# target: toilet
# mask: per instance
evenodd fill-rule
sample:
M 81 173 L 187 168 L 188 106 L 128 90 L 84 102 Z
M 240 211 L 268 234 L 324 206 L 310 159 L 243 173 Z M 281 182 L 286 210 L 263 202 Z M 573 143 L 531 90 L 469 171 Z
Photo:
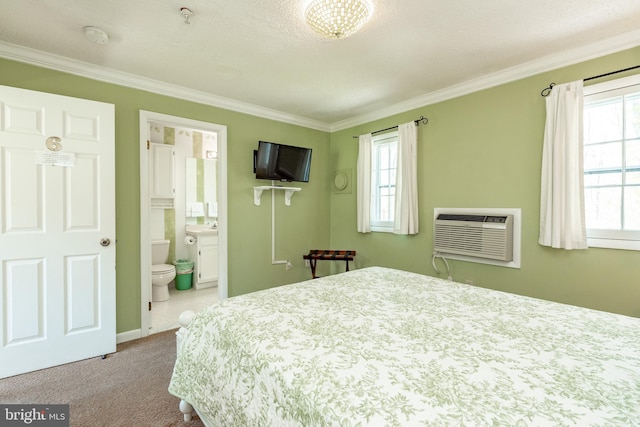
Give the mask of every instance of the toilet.
M 169 253 L 170 240 L 152 240 L 152 301 L 165 301 L 169 299 L 169 292 L 168 285 L 173 281 L 176 276 L 175 266 L 171 264 L 166 264 Z

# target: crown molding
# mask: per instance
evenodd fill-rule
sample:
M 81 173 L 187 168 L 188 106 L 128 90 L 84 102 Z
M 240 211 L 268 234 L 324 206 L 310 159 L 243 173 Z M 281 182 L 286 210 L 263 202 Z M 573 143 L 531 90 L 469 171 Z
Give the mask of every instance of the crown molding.
M 98 66 L 81 61 L 5 42 L 0 41 L 0 57 L 45 68 L 104 82 L 146 91 L 158 94 L 212 106 L 264 118 L 327 132 L 330 126 L 326 123 L 239 101 L 151 79 L 136 75 Z
M 335 132 L 465 95 L 549 71 L 639 46 L 640 42 L 640 29 L 577 48 L 546 56 L 533 61 L 419 96 L 367 114 L 357 116 L 330 124 L 227 98 L 122 72 L 57 55 L 0 41 L 0 57 L 96 80 L 137 89 L 273 120 L 327 132 Z
M 394 115 L 458 97 L 535 75 L 618 52 L 640 46 L 640 29 L 611 38 L 577 48 L 546 56 L 530 62 L 509 68 L 475 79 L 458 84 L 398 103 L 371 113 L 332 123 L 329 132 L 335 132 Z

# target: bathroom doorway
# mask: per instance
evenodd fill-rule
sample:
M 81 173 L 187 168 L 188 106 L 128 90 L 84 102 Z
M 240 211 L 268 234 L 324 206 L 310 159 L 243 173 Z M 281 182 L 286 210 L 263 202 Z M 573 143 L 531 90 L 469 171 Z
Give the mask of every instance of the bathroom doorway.
M 179 314 L 188 309 L 196 311 L 216 301 L 227 298 L 227 183 L 226 179 L 227 161 L 226 151 L 227 137 L 226 126 L 140 110 L 140 173 L 141 233 L 140 239 L 141 255 L 141 337 L 176 327 Z M 167 264 L 178 258 L 192 258 L 185 233 L 185 227 L 188 223 L 214 227 L 217 231 L 217 286 L 211 287 L 211 283 L 200 284 L 187 290 L 176 290 L 175 286 L 169 285 L 170 293 L 168 301 L 153 302 L 151 288 L 151 241 L 161 237 L 172 241 Z M 174 185 L 174 194 L 160 195 L 153 174 L 154 166 L 149 160 L 153 157 L 152 148 L 167 148 L 155 146 L 173 144 L 174 167 L 172 173 L 161 173 L 162 180 Z M 212 188 L 195 190 L 186 187 L 195 180 L 191 175 L 195 174 L 202 175 L 202 170 L 195 172 L 189 169 L 195 158 L 200 166 L 205 162 L 205 179 L 200 178 L 200 188 L 205 181 Z M 209 198 L 205 200 L 194 199 L 194 194 Z M 202 211 L 191 210 L 195 205 L 202 205 Z

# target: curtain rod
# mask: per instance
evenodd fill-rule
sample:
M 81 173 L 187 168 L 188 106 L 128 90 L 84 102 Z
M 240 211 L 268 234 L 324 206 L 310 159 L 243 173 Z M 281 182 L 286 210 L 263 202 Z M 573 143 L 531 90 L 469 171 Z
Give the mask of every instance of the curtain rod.
M 422 115 L 416 120 L 414 120 L 415 125 L 417 126 L 422 122 L 423 126 L 427 124 L 429 120 L 425 117 Z M 398 124 L 394 126 L 384 129 L 378 130 L 370 133 L 372 135 L 399 128 L 398 127 Z M 353 136 L 353 138 L 359 138 L 359 136 Z
M 582 79 L 584 80 L 582 81 L 587 81 L 604 77 L 640 68 L 640 65 L 630 67 L 610 72 Z M 557 83 L 551 83 L 549 86 L 541 91 L 541 96 L 545 97 L 549 95 L 552 89 L 556 84 Z

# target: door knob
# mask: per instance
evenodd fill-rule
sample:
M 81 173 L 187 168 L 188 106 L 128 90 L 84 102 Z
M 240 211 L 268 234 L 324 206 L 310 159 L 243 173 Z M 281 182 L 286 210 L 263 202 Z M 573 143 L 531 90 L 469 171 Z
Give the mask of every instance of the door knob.
M 110 239 L 106 238 L 102 238 L 100 241 L 100 245 L 105 247 L 110 245 Z

